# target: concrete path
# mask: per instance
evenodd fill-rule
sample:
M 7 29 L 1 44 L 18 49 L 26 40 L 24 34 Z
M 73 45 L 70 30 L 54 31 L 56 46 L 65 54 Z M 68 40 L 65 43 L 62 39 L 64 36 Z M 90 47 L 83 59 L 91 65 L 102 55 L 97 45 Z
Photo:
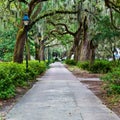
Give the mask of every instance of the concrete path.
M 70 72 L 60 63 L 55 63 L 51 65 L 51 67 L 42 78 L 38 78 L 38 82 L 30 89 L 12 109 L 8 114 L 6 120 L 120 120 L 120 118 L 110 110 L 104 105 L 102 103 L 97 97 L 78 80 L 73 76 L 71 72 Z

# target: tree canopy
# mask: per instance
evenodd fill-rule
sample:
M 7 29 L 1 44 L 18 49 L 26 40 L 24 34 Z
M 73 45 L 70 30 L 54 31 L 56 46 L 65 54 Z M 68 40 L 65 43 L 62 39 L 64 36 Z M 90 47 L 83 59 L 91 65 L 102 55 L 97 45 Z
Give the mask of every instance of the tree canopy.
M 38 52 L 37 54 L 41 54 L 40 50 L 38 35 L 40 32 L 41 36 L 40 42 L 42 46 L 41 50 L 46 47 L 50 46 L 51 51 L 54 51 L 54 46 L 61 46 L 63 49 L 62 53 L 67 52 L 67 56 L 71 56 L 73 54 L 78 57 L 76 59 L 77 61 L 91 59 L 91 55 L 95 57 L 93 54 L 96 54 L 97 58 L 102 57 L 107 54 L 108 57 L 112 57 L 113 55 L 114 48 L 119 48 L 120 18 L 120 4 L 119 0 L 106 0 L 102 1 L 98 0 L 93 1 L 89 0 L 44 0 L 9 0 L 7 1 L 1 0 L 0 6 L 0 10 L 1 14 L 0 17 L 1 29 L 0 34 L 1 32 L 0 39 L 0 51 L 1 57 L 0 55 L 1 60 L 5 60 L 8 61 L 13 60 L 20 63 L 23 61 L 24 56 L 25 34 L 25 29 L 22 20 L 24 14 L 27 13 L 30 18 L 30 23 L 28 29 L 28 36 L 30 47 L 29 55 L 35 56 L 35 44 L 38 44 L 36 48 Z M 86 58 L 82 56 L 85 52 L 84 48 L 89 50 L 88 51 L 92 50 L 91 53 L 86 52 Z M 101 49 L 101 46 L 104 46 L 104 49 Z M 95 53 L 93 53 L 93 48 L 94 50 Z M 87 46 L 85 47 L 85 43 Z

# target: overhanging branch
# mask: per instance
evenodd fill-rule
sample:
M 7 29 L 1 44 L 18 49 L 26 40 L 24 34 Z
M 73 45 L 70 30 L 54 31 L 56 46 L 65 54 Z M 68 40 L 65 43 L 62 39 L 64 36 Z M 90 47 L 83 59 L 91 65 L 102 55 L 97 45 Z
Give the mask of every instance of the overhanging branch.
M 120 30 L 120 27 L 117 27 L 114 23 L 113 17 L 112 8 L 110 8 L 110 16 L 112 25 L 115 29 Z
M 49 33 L 55 36 L 54 32 L 55 34 L 55 32 L 59 34 L 60 35 L 68 34 L 68 32 L 65 32 L 63 33 L 57 30 L 53 30 Z
M 19 0 L 17 1 L 21 2 L 25 4 L 27 4 L 29 3 L 25 0 Z
M 28 16 L 30 17 L 33 11 L 33 10 L 37 4 L 41 2 L 47 1 L 49 0 L 31 0 L 31 2 L 29 4 Z
M 60 35 L 69 34 L 75 36 L 75 33 L 70 31 L 67 26 L 66 24 L 62 23 L 58 23 L 56 24 L 50 21 L 47 21 L 54 26 L 63 26 L 65 28 L 65 32 L 61 32 L 57 30 L 52 31 L 52 32 L 56 32 L 60 34 Z
M 31 27 L 37 22 L 41 19 L 46 18 L 44 17 L 52 16 L 56 14 L 77 14 L 79 12 L 77 11 L 62 11 L 56 10 L 58 11 L 52 11 L 54 12 L 47 13 L 41 16 L 40 16 L 36 19 L 30 24 Z
M 86 9 L 84 11 L 92 15 L 97 21 L 101 21 L 93 12 L 89 11 Z
M 48 47 L 52 47 L 62 45 L 62 43 L 55 43 L 57 44 L 52 44 L 48 46 L 45 47 L 47 48 Z M 72 43 L 74 41 L 69 41 L 67 42 L 65 43 L 67 44 Z

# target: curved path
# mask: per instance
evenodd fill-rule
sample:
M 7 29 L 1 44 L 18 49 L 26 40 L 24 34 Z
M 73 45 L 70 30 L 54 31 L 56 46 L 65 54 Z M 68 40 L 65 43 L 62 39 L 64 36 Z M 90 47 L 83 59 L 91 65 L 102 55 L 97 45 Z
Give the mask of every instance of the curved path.
M 104 105 L 102 103 L 97 97 L 78 80 L 77 80 L 75 76 L 71 75 L 73 74 L 67 70 L 61 63 L 57 62 L 53 64 L 52 63 L 50 68 L 42 78 L 38 78 L 38 81 L 21 99 L 9 112 L 6 120 L 120 120 L 120 118 L 114 113 L 110 110 Z

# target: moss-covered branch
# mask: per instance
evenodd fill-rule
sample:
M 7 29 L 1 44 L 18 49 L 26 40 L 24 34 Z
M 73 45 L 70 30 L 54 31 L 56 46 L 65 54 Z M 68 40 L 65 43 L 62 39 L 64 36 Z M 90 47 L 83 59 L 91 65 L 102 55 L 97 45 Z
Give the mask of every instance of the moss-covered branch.
M 44 17 L 52 16 L 56 14 L 77 14 L 79 12 L 77 11 L 62 11 L 56 10 L 58 11 L 52 11 L 54 12 L 47 13 L 41 16 L 40 16 L 31 23 L 30 26 L 31 27 L 37 22 L 41 19 L 46 18 Z

